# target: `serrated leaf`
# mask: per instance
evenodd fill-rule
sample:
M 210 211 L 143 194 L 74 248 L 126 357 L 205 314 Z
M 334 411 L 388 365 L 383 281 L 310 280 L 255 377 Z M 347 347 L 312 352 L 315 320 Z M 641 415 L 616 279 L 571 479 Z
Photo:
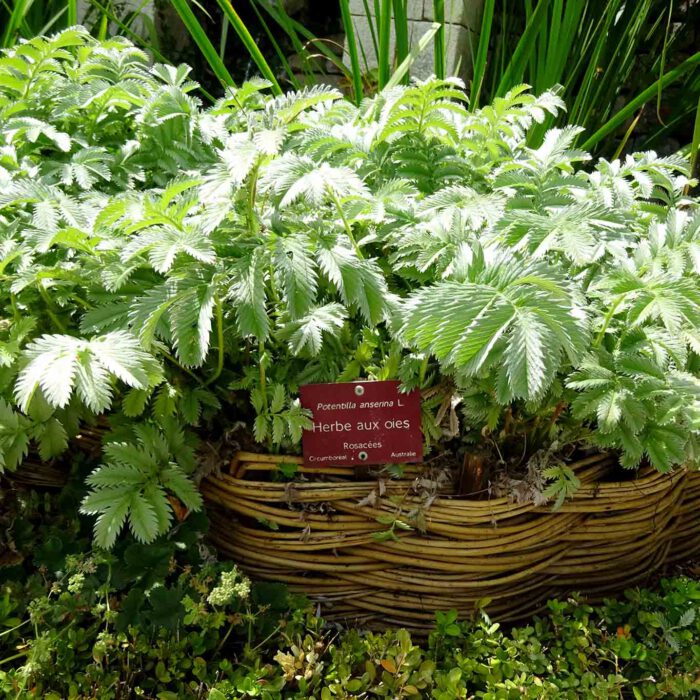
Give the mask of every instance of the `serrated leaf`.
M 108 550 L 113 546 L 120 531 L 125 523 L 130 503 L 130 498 L 128 494 L 124 494 L 118 499 L 105 506 L 95 522 L 94 531 L 95 544 Z
M 609 391 L 602 395 L 599 401 L 597 411 L 598 421 L 600 428 L 605 431 L 609 431 L 615 428 L 620 419 L 622 412 L 619 393 L 615 391 Z
M 279 384 L 275 384 L 273 388 L 272 397 L 270 405 L 270 409 L 272 413 L 279 413 L 283 408 L 285 404 L 286 400 L 286 393 L 283 385 Z
M 684 611 L 679 620 L 678 625 L 680 628 L 691 626 L 695 620 L 697 612 L 695 608 L 690 608 Z
M 262 255 L 257 251 L 252 254 L 250 258 L 242 262 L 238 267 L 237 281 L 233 284 L 230 294 L 236 308 L 239 331 L 244 337 L 252 336 L 263 342 L 268 337 L 270 330 L 270 322 L 266 307 L 267 300 L 265 286 Z
M 129 507 L 128 517 L 130 530 L 137 540 L 145 543 L 153 541 L 159 533 L 158 528 L 158 519 L 155 508 L 144 495 L 138 492 L 132 492 Z
M 209 349 L 210 337 L 215 300 L 215 289 L 210 285 L 198 285 L 191 288 L 188 293 L 182 293 L 171 306 L 169 312 L 171 329 L 178 359 L 187 367 L 196 367 L 202 365 Z
M 254 422 L 253 428 L 255 440 L 259 443 L 263 443 L 267 437 L 269 433 L 268 418 L 264 415 L 259 415 L 255 417 Z
M 154 370 L 154 359 L 139 348 L 136 339 L 125 331 L 117 331 L 88 340 L 62 335 L 43 336 L 26 347 L 25 356 L 29 361 L 18 377 L 15 389 L 16 398 L 21 408 L 25 411 L 39 386 L 50 405 L 60 408 L 66 406 L 75 391 L 86 405 L 97 414 L 111 405 L 112 392 L 111 377 L 116 377 L 131 387 L 144 388 L 149 384 L 149 373 Z
M 320 354 L 323 344 L 323 334 L 337 335 L 344 324 L 345 318 L 345 310 L 340 304 L 331 303 L 323 306 L 311 309 L 306 315 L 294 322 L 290 322 L 284 330 L 284 334 L 289 336 L 289 347 L 296 356 L 306 351 L 313 356 Z
M 338 245 L 331 248 L 323 248 L 319 250 L 319 263 L 323 272 L 329 280 L 338 290 L 344 302 L 355 307 L 369 324 L 377 324 L 382 320 L 387 310 L 387 304 L 389 293 L 384 276 L 375 261 L 365 259 L 359 260 L 351 249 Z
M 201 413 L 201 403 L 196 391 L 190 390 L 185 390 L 180 398 L 179 409 L 184 421 L 190 425 L 195 425 L 198 423 Z
M 291 319 L 296 319 L 304 315 L 315 301 L 317 285 L 317 265 L 311 254 L 311 247 L 309 239 L 301 234 L 280 239 L 275 252 L 275 261 L 277 269 L 282 278 L 288 310 Z
M 132 389 L 126 393 L 122 402 L 122 410 L 127 417 L 136 417 L 142 415 L 145 409 L 147 403 L 151 395 L 151 391 L 144 389 Z
M 273 444 L 278 445 L 281 443 L 284 438 L 286 431 L 286 424 L 284 418 L 278 415 L 274 415 L 272 418 L 272 440 Z
M 173 513 L 164 490 L 160 485 L 151 483 L 146 486 L 143 491 L 144 497 L 152 507 L 156 516 L 158 533 L 163 534 L 167 532 L 173 520 Z
M 499 391 L 499 399 L 506 402 L 517 396 L 533 400 L 550 384 L 565 355 L 574 360 L 581 357 L 586 341 L 586 325 L 567 289 L 557 283 L 556 277 L 540 268 L 526 268 L 498 263 L 480 273 L 481 282 L 443 282 L 425 288 L 413 295 L 405 305 L 401 335 L 421 352 L 430 351 L 448 369 L 472 376 L 487 370 L 501 357 L 499 348 L 506 348 L 503 355 L 505 371 L 499 373 L 500 380 L 507 384 L 508 391 Z
M 28 422 L 9 405 L 4 399 L 0 396 L 0 474 L 5 468 L 14 471 L 28 454 L 29 446 Z
M 43 424 L 39 440 L 39 453 L 42 460 L 48 460 L 61 454 L 68 447 L 68 436 L 61 422 L 56 418 L 52 418 Z
M 189 509 L 194 511 L 202 509 L 202 499 L 200 494 L 191 480 L 178 466 L 171 464 L 168 468 L 163 471 L 161 475 L 161 482 L 163 486 L 172 491 L 185 505 Z

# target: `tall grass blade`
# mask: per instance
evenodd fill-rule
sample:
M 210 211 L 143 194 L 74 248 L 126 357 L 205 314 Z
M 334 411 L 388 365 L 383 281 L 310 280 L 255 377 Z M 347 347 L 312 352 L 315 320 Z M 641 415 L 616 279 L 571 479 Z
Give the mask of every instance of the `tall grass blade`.
M 690 177 L 692 178 L 697 171 L 697 166 L 700 153 L 700 99 L 699 97 L 695 118 L 692 142 L 691 141 L 690 162 Z
M 409 39 L 407 11 L 405 0 L 393 0 L 394 27 L 394 31 L 396 42 L 396 63 L 401 64 L 409 54 Z M 408 74 L 404 78 L 404 82 L 408 82 Z
M 614 160 L 618 159 L 624 150 L 642 115 L 644 111 L 642 107 L 637 115 L 630 124 L 614 153 L 612 157 L 613 161 Z
M 69 26 L 74 26 L 78 24 L 78 13 L 77 0 L 67 0 L 67 22 Z
M 285 32 L 289 37 L 295 49 L 300 56 L 307 56 L 309 52 L 305 44 L 301 41 L 300 36 L 304 39 L 306 44 L 311 45 L 338 69 L 350 82 L 352 77 L 348 68 L 336 54 L 328 47 L 324 41 L 316 36 L 303 25 L 279 8 L 261 0 L 254 0 Z
M 308 52 L 300 36 L 302 26 L 297 27 L 292 19 L 284 10 L 281 5 L 279 7 L 263 0 L 252 0 L 252 6 L 257 15 L 264 27 L 268 25 L 261 16 L 261 9 L 283 30 L 290 40 L 297 55 L 302 59 L 300 67 L 307 78 L 311 78 L 311 72 L 306 59 Z M 287 70 L 289 78 L 292 79 L 293 73 L 291 66 Z
M 700 52 L 697 52 L 658 79 L 629 102 L 585 141 L 580 148 L 590 150 L 606 137 L 617 129 L 643 105 L 655 97 L 658 89 L 663 89 L 686 74 L 700 64 Z
M 373 16 L 367 0 L 362 0 L 365 13 L 369 29 L 375 57 L 379 57 L 379 46 L 377 34 L 377 29 L 373 20 Z M 376 17 L 378 5 L 377 4 L 377 0 L 374 1 L 375 12 L 375 17 Z
M 230 0 L 216 0 L 219 6 L 242 42 L 246 50 L 260 71 L 263 77 L 271 83 L 272 92 L 278 95 L 283 93 L 273 72 L 270 67 L 247 28 L 231 4 Z
M 445 42 L 445 27 L 444 4 L 444 0 L 433 0 L 433 15 L 434 21 L 438 23 L 440 27 L 434 38 L 434 67 L 435 75 L 441 79 L 445 79 L 446 67 Z
M 496 95 L 501 96 L 514 86 L 522 82 L 526 66 L 536 55 L 536 39 L 547 19 L 547 10 L 551 0 L 540 0 L 531 15 L 523 33 L 503 74 L 496 90 Z
M 102 13 L 100 17 L 100 22 L 99 22 L 97 38 L 101 41 L 105 41 L 107 37 L 109 29 L 109 19 L 107 13 Z
M 485 76 L 488 53 L 491 37 L 495 7 L 495 0 L 485 0 L 483 11 L 481 28 L 476 56 L 473 62 L 473 68 L 470 99 L 470 105 L 471 109 L 476 109 L 479 103 L 479 99 Z
M 660 58 L 659 76 L 662 77 L 665 70 L 666 58 L 669 40 L 669 35 L 671 26 L 671 22 L 673 10 L 673 0 L 670 0 L 662 50 Z M 661 109 L 662 90 L 659 86 L 656 105 L 656 112 L 658 121 L 663 125 L 663 120 L 660 113 Z
M 138 8 L 135 9 L 125 21 L 126 26 L 131 27 L 137 18 L 141 17 L 142 21 L 149 16 L 143 12 L 148 5 L 152 3 L 152 0 L 142 0 Z
M 38 32 L 35 32 L 39 35 L 44 35 L 48 34 L 57 23 L 61 20 L 63 16 L 67 11 L 67 7 L 63 7 L 52 16 L 43 24 Z
M 228 18 L 224 17 L 222 24 L 220 36 L 219 49 L 219 55 L 223 62 L 225 57 L 226 47 L 228 39 L 228 32 L 230 25 Z
M 122 31 L 124 36 L 128 36 L 133 42 L 149 52 L 156 60 L 162 63 L 169 63 L 168 59 L 158 50 L 154 43 L 149 43 L 142 37 L 131 29 L 129 25 L 123 21 L 112 12 L 110 8 L 104 5 L 98 0 L 88 0 L 90 4 L 102 13 L 100 28 L 100 32 L 104 26 L 106 39 L 109 22 L 113 22 Z M 213 102 L 215 98 L 200 86 L 198 89 L 208 99 Z
M 6 22 L 5 28 L 3 32 L 1 42 L 2 48 L 8 48 L 15 44 L 19 32 L 19 29 L 32 4 L 32 0 L 15 0 Z
M 650 18 L 653 0 L 639 0 L 635 3 L 621 2 L 618 12 L 611 16 L 606 37 L 598 40 L 603 43 L 602 54 L 605 65 L 603 72 L 597 72 L 593 79 L 594 88 L 576 115 L 576 122 L 585 126 L 602 124 L 610 117 L 621 87 L 634 71 L 640 45 L 647 51 L 643 29 Z M 663 13 L 654 22 L 655 26 L 663 19 Z M 651 33 L 656 31 L 652 26 Z
M 206 32 L 194 14 L 187 1 L 188 0 L 171 0 L 172 5 L 179 15 L 190 35 L 197 45 L 217 78 L 224 86 L 231 87 L 236 85 L 231 75 L 221 59 L 217 51 L 209 39 Z
M 567 93 L 576 86 L 576 92 L 569 108 L 569 116 L 572 122 L 578 124 L 585 124 L 585 115 L 589 113 L 591 106 L 596 104 L 596 96 L 597 87 L 602 78 L 600 73 L 609 39 L 613 34 L 615 18 L 620 10 L 620 6 L 623 0 L 614 0 L 607 4 L 604 12 L 598 17 L 583 17 L 591 28 L 582 42 L 579 42 L 580 50 L 578 61 L 574 67 L 568 71 L 569 75 L 564 83 Z
M 148 6 L 152 4 L 153 0 L 141 0 L 140 6 L 129 13 L 128 17 L 125 18 L 125 23 L 130 29 L 136 20 L 140 20 L 143 30 L 139 33 L 147 32 L 148 38 L 148 46 L 149 50 L 155 49 L 160 50 L 160 35 L 156 23 L 150 13 L 146 11 Z M 108 25 L 105 27 L 104 19 L 102 15 L 100 27 L 105 29 L 105 35 L 109 28 Z
M 409 54 L 397 68 L 392 76 L 387 82 L 386 87 L 389 88 L 394 87 L 400 84 L 408 73 L 411 66 L 422 52 L 426 50 L 430 43 L 434 38 L 441 26 L 439 23 L 432 23 L 429 28 L 412 48 Z
M 379 25 L 379 55 L 377 56 L 379 88 L 383 89 L 386 85 L 391 75 L 392 63 L 390 48 L 391 28 L 391 0 L 381 0 L 380 13 L 377 18 Z
M 251 6 L 273 47 L 292 87 L 296 90 L 300 89 L 300 84 L 284 52 L 280 46 L 275 36 L 259 10 L 256 3 L 252 1 Z M 292 39 L 292 34 L 296 39 L 296 32 L 290 27 L 282 27 Z M 297 42 L 301 50 L 301 42 Z
M 673 130 L 677 128 L 687 120 L 694 118 L 696 107 L 694 103 L 692 108 L 682 108 L 671 118 L 667 119 L 664 125 L 648 134 L 643 139 L 635 149 L 641 151 L 647 150 L 655 148 L 656 144 L 663 143 L 666 138 L 673 135 Z M 690 144 L 687 144 L 688 154 L 689 155 Z
M 349 0 L 340 0 L 341 16 L 347 44 L 350 59 L 353 90 L 353 98 L 356 104 L 360 102 L 363 94 L 362 75 L 360 65 L 358 47 L 352 19 L 350 12 Z M 371 18 L 368 17 L 368 23 Z

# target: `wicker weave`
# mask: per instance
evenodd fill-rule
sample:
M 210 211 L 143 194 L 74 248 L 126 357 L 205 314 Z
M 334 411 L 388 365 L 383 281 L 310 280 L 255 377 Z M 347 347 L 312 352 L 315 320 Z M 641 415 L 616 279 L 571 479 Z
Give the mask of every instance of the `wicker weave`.
M 416 467 L 399 480 L 388 481 L 373 505 L 360 503 L 371 493 L 378 493 L 378 480 L 357 481 L 351 468 L 324 469 L 324 475 L 299 467 L 306 480 L 283 484 L 266 479 L 279 462 L 297 463 L 299 458 L 239 453 L 228 474 L 208 477 L 201 487 L 210 509 L 213 543 L 255 578 L 284 582 L 320 603 L 325 617 L 378 626 L 401 625 L 417 630 L 429 628 L 436 609 L 454 609 L 467 616 L 487 597 L 489 614 L 501 620 L 521 619 L 541 608 L 544 600 L 578 589 L 595 600 L 621 588 L 644 581 L 667 561 L 687 559 L 700 551 L 700 474 L 681 470 L 666 476 L 647 468 L 630 481 L 606 482 L 614 459 L 600 454 L 572 465 L 582 483 L 575 496 L 554 513 L 550 507 L 515 503 L 505 498 L 478 499 L 455 496 L 446 487 L 425 508 L 425 496 L 415 492 Z M 377 534 L 387 530 L 377 516 L 397 517 L 398 500 L 401 514 L 421 513 L 425 532 L 396 530 L 400 541 L 377 541 Z

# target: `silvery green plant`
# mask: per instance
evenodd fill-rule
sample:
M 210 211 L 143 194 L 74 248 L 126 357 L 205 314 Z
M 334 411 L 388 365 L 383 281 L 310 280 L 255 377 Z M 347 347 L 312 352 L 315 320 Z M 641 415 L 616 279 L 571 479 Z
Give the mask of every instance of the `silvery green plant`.
M 263 81 L 248 82 L 205 109 L 186 68 L 150 64 L 145 55 L 122 38 L 98 44 L 78 28 L 33 40 L 4 52 L 0 66 L 0 465 L 16 470 L 32 444 L 46 460 L 62 452 L 83 424 L 108 416 L 103 463 L 91 476 L 83 511 L 96 514 L 96 542 L 109 547 L 125 524 L 144 542 L 168 531 L 177 501 L 192 510 L 202 503 L 190 477 L 198 464 L 194 449 L 222 411 L 228 421 L 246 419 L 256 440 L 270 449 L 294 449 L 310 419 L 297 402 L 298 385 L 315 381 L 398 378 L 425 393 L 423 431 L 429 443 L 457 433 L 507 464 L 529 459 L 536 451 L 585 443 L 618 451 L 625 467 L 647 460 L 662 472 L 694 459 L 697 439 L 700 222 L 696 202 L 683 194 L 689 184 L 685 160 L 647 153 L 591 164 L 586 153 L 572 149 L 576 128 L 550 129 L 538 148 L 527 146 L 528 131 L 565 107 L 553 92 L 534 97 L 524 86 L 471 113 L 459 80 L 433 80 L 389 88 L 356 106 L 323 86 L 271 98 Z

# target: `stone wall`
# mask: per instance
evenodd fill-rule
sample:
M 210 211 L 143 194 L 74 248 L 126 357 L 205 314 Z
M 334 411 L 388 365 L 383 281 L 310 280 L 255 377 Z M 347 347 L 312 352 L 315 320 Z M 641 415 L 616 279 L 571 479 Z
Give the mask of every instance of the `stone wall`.
M 466 80 L 471 76 L 472 55 L 477 43 L 484 0 L 444 0 L 445 26 L 445 49 L 448 75 L 457 75 Z M 134 32 L 148 39 L 150 34 L 155 31 L 161 44 L 168 47 L 172 60 L 186 60 L 188 50 L 192 50 L 192 41 L 169 0 L 154 0 L 144 4 L 143 0 L 116 0 L 112 10 L 117 17 L 124 17 L 127 12 L 139 9 L 142 15 L 131 25 Z M 290 64 L 301 83 L 327 83 L 343 88 L 349 87 L 338 68 L 313 49 L 314 57 L 302 60 L 299 56 L 290 56 Z M 350 0 L 350 7 L 356 38 L 362 47 L 360 54 L 361 70 L 369 72 L 377 66 L 370 26 L 365 10 L 365 3 L 373 12 L 375 0 Z M 410 45 L 414 46 L 430 27 L 434 19 L 433 0 L 406 0 Z M 431 40 L 427 48 L 418 56 L 411 68 L 411 75 L 424 78 L 434 73 L 434 44 Z M 282 0 L 282 4 L 291 15 L 305 8 L 312 11 L 316 3 L 337 2 L 337 0 Z M 344 36 L 327 36 L 326 45 L 340 55 L 343 51 Z M 78 0 L 79 21 L 90 20 L 91 6 L 88 0 Z M 350 65 L 346 39 L 342 59 L 346 65 Z M 395 51 L 395 34 L 392 20 L 391 33 L 391 53 Z M 114 26 L 110 30 L 116 31 L 118 27 Z
M 472 68 L 472 54 L 477 44 L 483 5 L 483 0 L 445 0 L 445 50 L 448 75 L 456 75 L 466 80 L 470 77 Z M 365 11 L 365 3 L 361 0 L 351 0 L 350 7 L 357 41 L 361 45 L 367 60 L 367 65 L 362 65 L 363 70 L 376 68 L 377 64 L 369 21 Z M 409 22 L 409 45 L 414 46 L 430 27 L 434 19 L 433 0 L 407 0 L 407 14 Z M 434 50 L 432 41 L 427 49 L 416 59 L 411 69 L 411 75 L 424 78 L 434 73 Z M 395 38 L 392 21 L 391 48 L 392 54 L 395 46 Z M 346 40 L 345 53 L 345 61 L 349 63 Z M 367 5 L 373 10 L 375 4 L 368 1 Z M 360 51 L 360 61 L 364 60 Z

